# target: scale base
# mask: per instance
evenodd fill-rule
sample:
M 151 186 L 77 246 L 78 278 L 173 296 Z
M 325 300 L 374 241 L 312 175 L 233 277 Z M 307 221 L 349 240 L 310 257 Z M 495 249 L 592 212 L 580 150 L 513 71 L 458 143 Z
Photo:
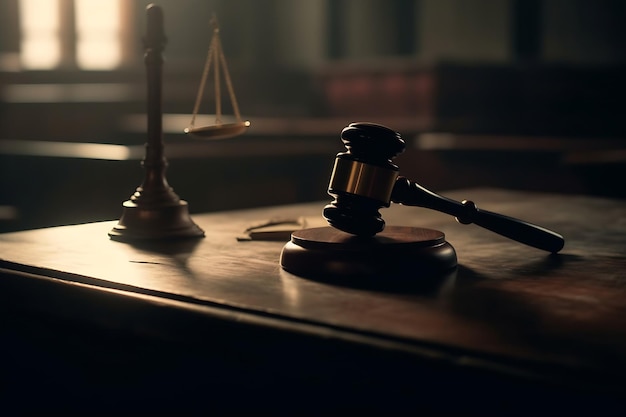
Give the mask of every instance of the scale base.
M 182 200 L 170 205 L 154 207 L 139 205 L 129 199 L 123 203 L 123 213 L 118 223 L 108 234 L 111 239 L 121 241 L 140 241 L 197 238 L 204 237 L 204 231 L 193 222 L 189 214 L 187 202 Z
M 291 241 L 283 247 L 280 258 L 280 263 L 283 269 L 296 275 L 323 281 L 354 286 L 403 289 L 408 288 L 435 288 L 455 274 L 457 263 L 456 251 L 445 239 L 444 233 L 436 230 L 410 227 L 388 226 L 384 231 L 372 237 L 360 237 L 351 235 L 330 227 L 325 227 L 299 230 L 292 233 Z

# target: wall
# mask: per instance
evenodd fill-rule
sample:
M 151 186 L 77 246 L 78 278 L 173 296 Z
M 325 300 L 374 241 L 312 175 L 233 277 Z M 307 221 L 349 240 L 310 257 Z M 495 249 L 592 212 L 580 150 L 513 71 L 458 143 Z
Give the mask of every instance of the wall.
M 274 134 L 259 135 L 258 140 L 291 138 L 290 132 L 279 127 L 293 122 L 315 127 L 315 120 L 330 119 L 336 127 L 320 135 L 341 150 L 337 133 L 351 120 L 396 120 L 406 137 L 426 132 L 495 135 L 524 135 L 528 152 L 515 153 L 484 149 L 472 152 L 461 149 L 413 149 L 402 158 L 405 169 L 440 190 L 461 186 L 495 186 L 615 195 L 604 183 L 624 172 L 624 160 L 566 165 L 568 146 L 547 153 L 535 151 L 545 135 L 585 138 L 592 144 L 599 136 L 623 141 L 625 126 L 622 122 L 626 49 L 621 44 L 626 35 L 626 7 L 622 1 L 596 0 L 160 0 L 165 13 L 166 44 L 163 88 L 165 113 L 189 115 L 192 110 L 211 35 L 209 20 L 214 11 L 220 22 L 223 45 L 242 114 L 253 121 L 279 120 Z M 125 49 L 129 60 L 116 71 L 80 71 L 69 63 L 57 71 L 21 71 L 19 65 L 18 0 L 3 0 L 0 4 L 0 139 L 111 143 L 140 146 L 145 140 L 145 133 L 127 129 L 124 119 L 145 113 L 145 73 L 142 41 L 145 30 L 145 0 L 126 3 L 128 25 Z M 221 161 L 219 166 L 229 166 L 229 189 L 219 177 L 205 184 L 227 198 L 210 201 L 196 191 L 197 173 L 173 164 L 171 172 L 184 197 L 198 201 L 191 206 L 210 210 L 325 198 L 327 162 L 333 160 L 334 150 L 325 155 L 313 153 L 296 161 L 309 171 L 298 171 L 289 158 L 260 160 L 246 155 L 246 147 L 241 148 L 239 157 Z M 56 212 L 52 219 L 41 213 L 34 216 L 46 224 L 69 221 L 57 204 L 56 199 L 71 200 L 81 184 L 76 177 L 62 175 L 66 160 L 21 159 L 4 152 L 0 174 L 4 182 L 0 204 L 26 204 L 25 210 L 40 210 L 49 202 Z M 98 182 L 105 205 L 115 208 L 138 185 L 139 167 L 84 162 L 79 169 L 94 176 L 101 171 L 110 181 Z M 89 206 L 90 217 L 73 217 L 87 221 L 115 216 L 111 211 L 101 212 Z M 207 157 L 190 163 L 202 173 L 216 162 Z M 85 199 L 77 198 L 70 204 L 78 210 L 87 210 Z M 45 177 L 47 192 L 29 188 Z M 182 133 L 169 133 L 166 141 L 186 140 Z M 545 175 L 519 175 L 527 166 Z M 212 112 L 211 102 L 207 99 L 200 112 Z M 308 180 L 309 191 L 297 190 Z M 267 190 L 283 189 L 278 197 Z M 244 189 L 260 190 L 246 196 Z M 242 175 L 232 175 L 236 166 Z M 276 142 L 267 140 L 268 149 Z

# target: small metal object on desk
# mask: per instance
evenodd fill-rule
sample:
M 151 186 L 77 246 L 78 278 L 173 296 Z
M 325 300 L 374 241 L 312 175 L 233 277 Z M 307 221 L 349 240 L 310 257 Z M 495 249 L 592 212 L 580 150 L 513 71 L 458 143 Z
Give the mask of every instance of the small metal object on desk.
M 297 230 L 304 229 L 307 225 L 307 221 L 305 217 L 299 217 L 297 218 L 274 218 L 256 223 L 246 228 L 241 235 L 237 236 L 237 241 L 262 241 L 289 241 L 292 233 Z

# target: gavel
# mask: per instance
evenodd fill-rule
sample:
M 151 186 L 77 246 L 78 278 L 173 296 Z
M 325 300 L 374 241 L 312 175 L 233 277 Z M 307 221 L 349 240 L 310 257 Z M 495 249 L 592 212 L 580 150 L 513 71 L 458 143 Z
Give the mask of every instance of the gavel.
M 347 150 L 337 154 L 327 193 L 335 199 L 323 208 L 323 216 L 332 227 L 353 235 L 366 237 L 375 235 L 385 229 L 385 223 L 379 211 L 380 208 L 389 207 L 391 202 L 403 205 L 428 208 L 454 216 L 460 224 L 475 224 L 498 234 L 527 245 L 553 253 L 560 251 L 564 245 L 564 240 L 561 235 L 545 228 L 517 219 L 478 208 L 474 202 L 467 200 L 460 202 L 441 196 L 406 178 L 399 175 L 399 168 L 391 160 L 405 150 L 405 143 L 400 134 L 389 128 L 378 124 L 361 122 L 350 124 L 341 131 L 341 138 Z

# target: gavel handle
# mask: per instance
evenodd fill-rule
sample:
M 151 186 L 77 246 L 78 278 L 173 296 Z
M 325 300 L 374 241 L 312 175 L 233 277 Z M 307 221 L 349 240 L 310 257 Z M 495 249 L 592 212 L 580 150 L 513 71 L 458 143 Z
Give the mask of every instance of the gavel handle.
M 521 220 L 484 210 L 479 209 L 472 201 L 465 200 L 460 202 L 438 195 L 411 181 L 404 177 L 399 177 L 396 181 L 391 196 L 391 201 L 399 204 L 422 207 L 436 210 L 456 217 L 458 223 L 467 224 L 472 223 L 514 240 L 536 248 L 555 253 L 561 250 L 564 245 L 564 238 L 557 233 L 544 228 Z

